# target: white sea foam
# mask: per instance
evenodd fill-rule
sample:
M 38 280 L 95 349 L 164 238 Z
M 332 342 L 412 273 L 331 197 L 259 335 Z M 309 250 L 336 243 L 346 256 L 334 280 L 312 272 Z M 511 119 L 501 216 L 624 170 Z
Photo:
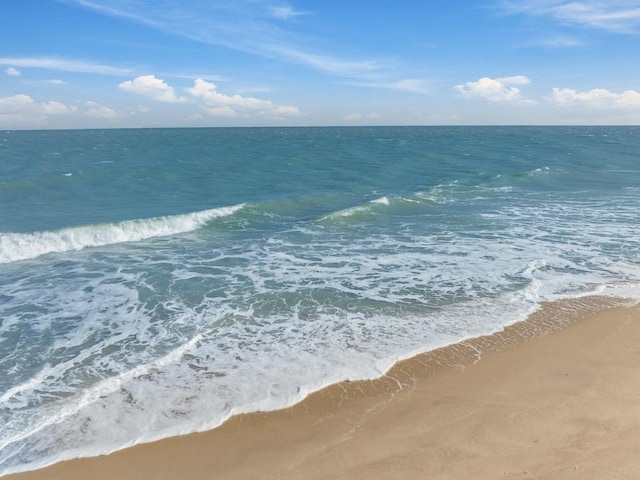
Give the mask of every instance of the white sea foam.
M 42 384 L 44 380 L 52 375 L 56 371 L 49 365 L 47 365 L 35 375 L 24 382 L 9 389 L 0 396 L 0 403 L 4 403 L 10 401 L 10 399 L 23 392 L 32 390 Z
M 640 298 L 637 188 L 630 181 L 603 194 L 574 187 L 570 196 L 547 188 L 556 170 L 539 168 L 544 151 L 524 166 L 510 166 L 510 158 L 488 155 L 446 173 L 444 164 L 425 162 L 421 145 L 408 177 L 383 176 L 371 184 L 376 175 L 369 167 L 346 192 L 320 192 L 327 184 L 312 184 L 308 190 L 271 195 L 282 176 L 236 179 L 252 186 L 252 208 L 232 232 L 205 227 L 195 235 L 178 235 L 158 248 L 154 241 L 118 248 L 103 248 L 98 255 L 51 255 L 32 262 L 1 265 L 0 334 L 8 340 L 0 356 L 0 475 L 33 468 L 61 460 L 110 452 L 132 444 L 214 427 L 233 414 L 286 407 L 329 383 L 381 376 L 394 362 L 420 352 L 498 330 L 527 316 L 543 302 L 594 294 Z M 127 241 L 156 236 L 191 230 L 228 211 L 208 212 L 51 232 L 56 241 L 67 234 L 67 249 Z M 39 255 L 33 245 L 50 243 L 40 234 L 24 235 L 24 250 Z M 206 189 L 225 199 L 212 186 L 223 169 L 212 168 Z M 328 150 L 324 156 L 354 168 L 354 164 Z M 190 180 L 187 192 L 203 194 Z M 370 155 L 371 141 L 361 146 Z M 198 163 L 198 175 L 209 170 Z M 315 222 L 321 212 L 334 212 Z M 246 158 L 232 158 L 234 167 Z M 241 198 L 240 190 L 228 198 Z M 90 238 L 80 241 L 73 234 Z
M 50 350 L 64 353 L 66 348 L 81 348 L 79 355 L 56 365 L 54 375 L 46 367 L 4 392 L 2 399 L 24 414 L 38 408 L 44 421 L 17 431 L 7 439 L 7 465 L 11 465 L 12 448 L 20 449 L 21 465 L 103 453 L 134 443 L 214 427 L 233 414 L 284 407 L 327 384 L 346 379 L 371 378 L 382 374 L 395 361 L 420 351 L 498 330 L 507 323 L 525 318 L 540 302 L 597 292 L 621 294 L 601 287 L 611 278 L 637 278 L 637 268 L 617 249 L 608 257 L 600 252 L 617 239 L 632 238 L 633 222 L 594 225 L 589 216 L 605 219 L 607 211 L 596 203 L 534 206 L 510 205 L 479 215 L 493 226 L 490 230 L 476 231 L 482 242 L 473 236 L 415 232 L 353 237 L 325 236 L 322 226 L 307 223 L 298 233 L 286 231 L 270 234 L 268 241 L 225 246 L 224 253 L 211 255 L 211 247 L 192 258 L 190 248 L 165 252 L 147 251 L 143 270 L 122 272 L 74 271 L 61 286 L 54 282 L 22 290 L 20 283 L 6 294 L 28 295 L 11 301 L 48 311 L 36 323 L 46 332 L 68 317 L 83 318 L 76 329 L 60 337 Z M 79 388 L 60 405 L 37 405 L 41 391 L 68 393 L 69 385 Z M 107 371 L 120 372 L 89 386 L 82 383 L 87 376 Z M 134 349 L 137 365 L 126 365 L 125 355 L 131 345 L 144 348 Z M 162 298 L 156 305 L 141 296 L 151 289 Z M 581 233 L 579 239 L 569 235 L 568 218 Z M 371 208 L 387 208 L 384 200 L 362 204 Z M 24 324 L 9 318 L 5 326 Z M 172 284 L 168 291 L 161 291 L 164 281 Z M 143 412 L 154 412 L 153 422 Z M 102 425 L 118 425 L 105 431 Z M 27 414 L 26 423 L 36 417 Z
M 142 271 L 108 271 L 102 279 L 93 272 L 75 272 L 62 287 L 55 282 L 24 292 L 20 286 L 6 293 L 28 295 L 14 301 L 49 310 L 38 322 L 46 329 L 55 327 L 66 316 L 83 318 L 74 332 L 67 332 L 52 349 L 64 353 L 63 347 L 82 347 L 81 354 L 57 365 L 54 377 L 44 368 L 2 395 L 29 424 L 8 437 L 3 454 L 8 471 L 32 468 L 68 458 L 106 453 L 139 442 L 211 428 L 235 414 L 259 410 L 271 410 L 295 403 L 314 390 L 338 381 L 372 378 L 381 375 L 397 360 L 444 345 L 501 329 L 505 324 L 525 319 L 541 302 L 602 291 L 601 285 L 623 273 L 637 278 L 637 267 L 623 258 L 603 257 L 598 250 L 607 244 L 602 239 L 629 238 L 634 224 L 591 225 L 590 219 L 573 220 L 583 237 L 566 237 L 566 218 L 574 218 L 576 206 L 508 206 L 481 216 L 496 228 L 480 232 L 482 243 L 475 236 L 391 232 L 373 237 L 324 236 L 322 225 L 306 224 L 303 230 L 272 233 L 267 241 L 226 246 L 223 254 L 211 255 L 211 247 L 192 258 L 190 248 L 168 252 L 149 251 Z M 66 393 L 70 385 L 78 390 L 60 398 L 60 404 L 41 404 L 41 390 Z M 87 386 L 81 381 L 100 369 L 119 372 Z M 141 295 L 151 289 L 161 297 L 158 305 Z M 137 364 L 125 366 L 130 346 Z M 602 218 L 595 204 L 588 214 Z M 161 292 L 166 281 L 172 286 Z
M 243 207 L 243 204 L 234 206 L 218 208 L 178 215 L 131 220 L 108 224 L 101 224 L 67 228 L 55 231 L 48 231 L 29 233 L 8 233 L 0 234 L 0 263 L 6 263 L 34 258 L 45 254 L 78 250 L 89 247 L 95 247 L 127 242 L 133 242 L 157 237 L 168 236 L 193 231 L 216 218 L 231 215 Z
M 332 219 L 348 217 L 359 214 L 365 214 L 371 212 L 374 207 L 378 205 L 389 206 L 390 202 L 389 198 L 385 196 L 372 200 L 364 204 L 358 205 L 334 212 L 331 213 L 322 217 L 320 220 Z
M 371 203 L 376 204 L 380 204 L 384 205 L 389 206 L 390 203 L 388 198 L 386 196 L 376 199 L 372 200 Z

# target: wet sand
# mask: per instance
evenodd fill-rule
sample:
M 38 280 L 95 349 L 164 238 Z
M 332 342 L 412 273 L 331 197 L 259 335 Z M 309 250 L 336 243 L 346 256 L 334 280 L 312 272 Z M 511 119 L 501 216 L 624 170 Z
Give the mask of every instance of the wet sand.
M 236 416 L 215 430 L 141 445 L 105 456 L 63 462 L 44 469 L 5 477 L 9 480 L 240 479 L 536 479 L 640 479 L 640 307 L 609 308 L 581 319 L 566 312 L 595 310 L 582 300 L 548 305 L 525 322 L 510 327 L 495 335 L 473 339 L 398 363 L 384 378 L 366 382 L 343 382 L 313 394 L 299 404 L 282 411 Z M 594 302 L 598 309 L 607 303 Z

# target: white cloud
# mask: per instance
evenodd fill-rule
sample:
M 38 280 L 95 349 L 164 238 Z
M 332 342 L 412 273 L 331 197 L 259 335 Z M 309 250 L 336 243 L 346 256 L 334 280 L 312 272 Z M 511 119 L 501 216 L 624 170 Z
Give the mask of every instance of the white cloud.
M 263 100 L 252 97 L 244 97 L 240 95 L 227 95 L 218 91 L 216 84 L 200 79 L 196 79 L 193 87 L 186 89 L 191 96 L 201 101 L 205 110 L 209 113 L 218 116 L 231 116 L 237 113 L 251 111 L 262 115 L 285 116 L 300 115 L 299 108 L 292 106 L 284 106 L 278 105 L 269 100 Z
M 301 114 L 300 110 L 294 106 L 287 106 L 275 105 L 275 108 L 270 110 L 268 109 L 262 112 L 269 115 L 282 116 L 297 116 Z
M 248 93 L 270 93 L 274 91 L 275 90 L 271 87 L 267 86 L 247 86 L 243 87 L 237 87 L 234 89 L 238 92 L 243 94 Z
M 98 103 L 94 101 L 88 101 L 83 104 L 86 108 L 84 114 L 89 117 L 100 119 L 108 119 L 121 117 L 116 111 L 109 107 L 103 106 Z
M 209 115 L 217 117 L 228 118 L 234 118 L 238 116 L 238 113 L 229 106 L 213 107 L 205 106 L 203 108 Z
M 6 114 L 17 113 L 24 109 L 32 106 L 35 102 L 30 96 L 22 94 L 18 94 L 13 96 L 5 97 L 0 97 L 0 114 Z
M 5 125 L 9 127 L 22 124 L 29 125 L 47 126 L 47 119 L 63 116 L 80 118 L 84 117 L 101 118 L 113 118 L 118 116 L 115 111 L 107 107 L 104 107 L 94 102 L 86 102 L 83 108 L 52 100 L 53 101 L 38 102 L 28 95 L 22 94 L 19 94 L 7 97 L 0 97 L 0 124 Z
M 17 66 L 27 68 L 35 68 L 74 72 L 77 73 L 89 73 L 109 75 L 123 75 L 131 72 L 127 69 L 100 64 L 74 60 L 42 57 L 38 58 L 24 57 L 26 58 L 16 58 L 0 57 L 0 65 Z
M 14 76 L 16 77 L 21 75 L 21 72 L 15 68 L 13 67 L 8 67 L 5 69 L 5 73 L 10 76 Z
M 281 19 L 287 20 L 291 18 L 309 14 L 306 12 L 296 11 L 292 6 L 288 5 L 279 5 L 275 6 L 271 6 L 269 10 L 274 17 Z
M 144 75 L 137 77 L 133 80 L 120 83 L 119 88 L 125 91 L 148 97 L 161 102 L 184 102 L 188 100 L 186 98 L 177 96 L 173 88 L 160 79 L 156 78 L 155 75 Z
M 424 94 L 430 93 L 426 84 L 426 82 L 420 79 L 406 79 L 390 84 L 390 88 L 406 91 Z
M 376 113 L 365 114 L 359 113 L 353 113 L 345 115 L 344 119 L 350 122 L 364 121 L 369 120 L 376 120 L 380 119 L 380 115 Z
M 546 16 L 562 23 L 601 29 L 621 33 L 638 33 L 640 29 L 640 6 L 636 0 L 585 0 L 581 1 L 569 0 L 524 0 L 514 1 L 503 1 L 503 5 L 509 13 L 520 13 L 538 16 Z
M 633 90 L 628 90 L 621 93 L 615 93 L 606 89 L 598 88 L 583 92 L 572 89 L 553 88 L 553 92 L 550 98 L 553 102 L 559 105 L 564 106 L 582 105 L 600 108 L 640 108 L 640 92 Z
M 58 79 L 53 79 L 48 81 L 48 83 L 55 85 L 61 85 L 66 84 L 66 82 L 62 80 Z
M 420 79 L 405 79 L 393 82 L 351 82 L 352 85 L 360 86 L 362 87 L 390 89 L 415 93 L 423 94 L 425 95 L 430 93 L 429 87 L 425 81 Z
M 332 74 L 358 78 L 363 78 L 372 71 L 391 68 L 387 65 L 377 61 L 342 58 L 339 54 L 328 54 L 317 50 L 312 45 L 320 43 L 309 36 L 302 37 L 290 29 L 284 29 L 289 23 L 277 21 L 309 13 L 297 11 L 287 4 L 276 4 L 263 0 L 242 0 L 185 2 L 181 0 L 165 0 L 155 3 L 153 8 L 148 8 L 145 2 L 136 2 L 124 0 L 103 0 L 99 2 L 87 0 L 66 0 L 66 1 L 107 15 L 127 18 L 162 31 L 182 36 L 193 40 L 212 45 L 218 45 L 271 59 L 275 58 L 304 65 Z
M 71 107 L 57 101 L 48 101 L 50 102 L 45 102 L 40 105 L 41 112 L 46 115 L 66 115 L 71 114 L 77 112 L 77 108 L 72 106 Z
M 97 106 L 90 108 L 85 112 L 86 116 L 93 118 L 107 119 L 120 117 L 119 116 L 116 111 L 109 107 L 103 106 Z
M 369 60 L 365 60 L 357 61 L 344 59 L 329 55 L 323 55 L 310 53 L 302 50 L 296 46 L 274 45 L 270 47 L 272 51 L 292 62 L 306 65 L 325 72 L 349 77 L 358 78 L 366 77 L 370 74 L 380 70 L 384 67 L 379 61 Z
M 501 103 L 516 103 L 520 104 L 529 103 L 533 101 L 523 98 L 520 90 L 517 86 L 530 84 L 530 80 L 525 76 L 521 75 L 504 77 L 495 78 L 483 77 L 475 81 L 466 82 L 465 84 L 456 85 L 454 89 L 458 94 L 465 98 L 479 98 L 490 102 Z
M 552 35 L 546 37 L 540 36 L 529 42 L 518 45 L 516 46 L 527 47 L 538 47 L 558 49 L 565 48 L 572 48 L 581 46 L 585 44 L 585 42 L 579 38 L 562 35 Z

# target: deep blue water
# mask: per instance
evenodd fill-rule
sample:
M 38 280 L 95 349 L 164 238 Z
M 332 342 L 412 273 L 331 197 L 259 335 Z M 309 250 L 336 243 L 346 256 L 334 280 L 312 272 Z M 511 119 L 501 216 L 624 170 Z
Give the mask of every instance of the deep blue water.
M 339 380 L 378 377 L 400 358 L 496 330 L 524 318 L 543 302 L 595 294 L 640 299 L 640 127 L 378 127 L 374 128 L 287 128 L 18 131 L 0 133 L 0 474 L 29 469 L 66 458 L 103 453 L 142 441 L 211 428 L 237 413 L 278 408 L 299 400 L 310 392 Z

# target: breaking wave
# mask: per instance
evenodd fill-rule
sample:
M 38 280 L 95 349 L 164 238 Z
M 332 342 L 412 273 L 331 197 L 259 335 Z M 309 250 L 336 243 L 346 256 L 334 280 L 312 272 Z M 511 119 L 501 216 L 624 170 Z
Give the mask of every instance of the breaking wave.
M 216 208 L 184 214 L 123 221 L 115 223 L 90 225 L 66 228 L 55 231 L 46 231 L 30 233 L 10 233 L 0 234 L 0 263 L 7 263 L 35 258 L 45 254 L 80 250 L 89 247 L 95 247 L 127 242 L 133 242 L 158 237 L 167 236 L 194 231 L 213 219 L 232 215 L 243 207 L 243 203 L 235 206 Z

